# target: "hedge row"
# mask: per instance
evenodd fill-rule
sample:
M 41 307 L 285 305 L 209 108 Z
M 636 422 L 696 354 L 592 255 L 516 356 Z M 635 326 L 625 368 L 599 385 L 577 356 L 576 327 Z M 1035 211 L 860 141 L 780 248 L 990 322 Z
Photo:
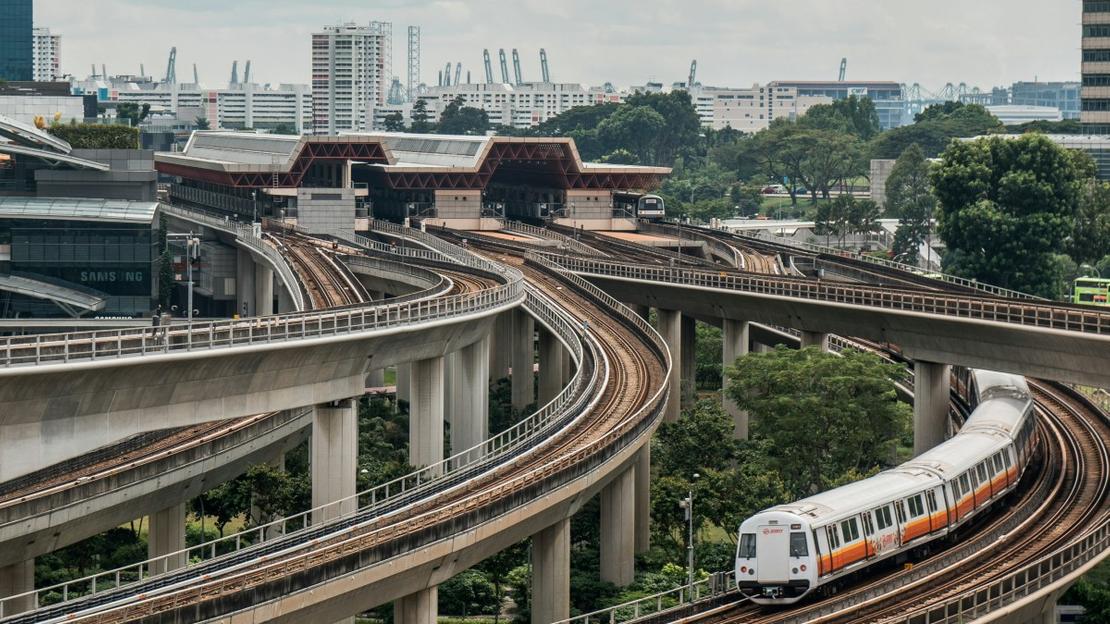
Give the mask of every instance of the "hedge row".
M 139 129 L 120 125 L 82 124 L 72 124 L 59 124 L 48 127 L 48 131 L 55 136 L 67 142 L 75 149 L 137 149 L 139 145 Z

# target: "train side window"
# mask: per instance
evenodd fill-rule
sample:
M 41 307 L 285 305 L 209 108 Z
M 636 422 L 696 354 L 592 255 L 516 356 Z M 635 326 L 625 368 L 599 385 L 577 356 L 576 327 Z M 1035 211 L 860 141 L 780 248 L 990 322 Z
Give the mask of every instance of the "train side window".
M 989 477 L 985 462 L 981 463 L 977 466 L 977 470 L 979 477 L 980 483 L 986 483 L 989 481 Z
M 978 489 L 980 482 L 975 468 L 973 468 L 967 472 L 970 477 L 970 481 L 972 485 L 972 489 L 973 491 Z
M 791 557 L 808 557 L 808 546 L 805 533 L 803 532 L 791 532 L 790 537 L 790 542 L 789 551 Z
M 1001 453 L 995 454 L 992 459 L 992 462 L 995 474 L 1000 474 L 1003 470 L 1003 461 L 1002 463 Z
M 741 535 L 738 551 L 738 558 L 756 558 L 756 535 L 753 533 L 745 533 Z
M 857 520 L 853 518 L 841 522 L 840 525 L 841 535 L 843 539 L 844 543 L 850 543 L 859 539 L 860 535 Z
M 840 547 L 840 542 L 836 527 L 835 525 L 831 525 L 827 527 L 827 534 L 830 547 L 831 550 L 834 550 Z
M 958 481 L 960 486 L 961 492 L 961 496 L 965 495 L 971 491 L 968 473 L 964 473 L 959 477 Z
M 883 514 L 884 508 L 876 508 L 873 512 L 875 519 L 876 525 L 879 531 L 885 529 L 889 524 L 884 523 L 884 516 Z
M 904 524 L 906 520 L 906 516 L 904 507 L 903 502 L 900 500 L 895 502 L 895 511 L 898 523 L 899 525 Z
M 929 511 L 933 512 L 937 511 L 937 504 L 935 491 L 929 490 L 926 495 Z
M 914 518 L 924 515 L 925 511 L 921 496 L 920 494 L 907 499 L 907 504 L 909 511 L 909 517 Z
M 1011 455 L 1007 452 L 1002 453 L 1004 463 L 1007 469 L 1008 468 L 1012 467 L 1012 459 Z
M 881 509 L 882 514 L 885 522 L 885 528 L 893 525 L 890 508 L 891 507 L 887 506 Z
M 864 513 L 862 517 L 863 519 L 863 524 L 865 535 L 870 536 L 874 534 L 874 526 L 871 513 Z

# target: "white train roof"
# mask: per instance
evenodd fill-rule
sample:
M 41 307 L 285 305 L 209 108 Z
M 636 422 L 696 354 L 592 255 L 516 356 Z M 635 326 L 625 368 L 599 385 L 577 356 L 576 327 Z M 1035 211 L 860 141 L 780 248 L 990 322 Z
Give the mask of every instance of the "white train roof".
M 937 476 L 926 470 L 905 470 L 896 469 L 882 472 L 872 477 L 814 495 L 796 502 L 771 508 L 767 512 L 791 512 L 815 526 L 822 526 L 882 505 L 898 498 L 940 485 L 941 481 Z

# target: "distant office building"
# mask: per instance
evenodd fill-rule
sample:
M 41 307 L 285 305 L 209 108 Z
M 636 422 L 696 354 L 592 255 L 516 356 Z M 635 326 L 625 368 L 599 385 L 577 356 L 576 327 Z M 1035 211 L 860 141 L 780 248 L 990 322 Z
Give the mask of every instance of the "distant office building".
M 461 97 L 465 106 L 486 111 L 492 126 L 506 126 L 521 129 L 533 127 L 576 107 L 607 103 L 619 103 L 624 100 L 622 94 L 607 92 L 601 87 L 588 87 L 575 83 L 527 83 L 516 85 L 500 83 L 473 83 L 428 88 L 418 99 L 426 102 L 431 122 L 438 121 L 441 114 L 448 104 Z M 385 130 L 385 117 L 393 113 L 400 113 L 406 124 L 411 124 L 411 103 L 402 105 L 390 105 L 374 108 L 372 130 Z
M 40 82 L 52 82 L 58 80 L 61 74 L 60 69 L 61 34 L 51 33 L 49 28 L 34 28 L 33 35 L 33 80 Z
M 754 133 L 767 128 L 774 119 L 784 118 L 794 120 L 803 115 L 814 105 L 832 103 L 832 98 L 825 96 L 799 95 L 798 89 L 793 87 L 767 85 L 763 86 L 757 84 L 748 89 L 696 88 L 692 94 L 702 125 L 718 130 L 730 128 L 747 133 Z
M 33 0 L 0 0 L 0 80 L 13 81 L 31 81 L 34 75 L 33 68 Z
M 826 97 L 832 100 L 841 100 L 853 95 L 870 98 L 874 104 L 878 114 L 881 128 L 886 130 L 904 125 L 907 121 L 909 108 L 901 84 L 896 82 L 878 81 L 871 82 L 863 81 L 776 81 L 768 84 L 768 88 L 792 88 L 797 90 L 797 97 Z
M 333 134 L 344 131 L 364 131 L 370 128 L 374 108 L 386 105 L 392 78 L 391 69 L 391 24 L 387 22 L 371 22 L 365 26 L 350 23 L 328 27 L 312 35 L 312 71 L 313 127 L 316 133 Z
M 1082 33 L 1082 110 L 1080 118 L 1088 131 L 1095 134 L 1110 134 L 1110 2 L 1095 0 L 1083 0 Z
M 1009 91 L 1009 104 L 1017 106 L 1048 107 L 1059 109 L 1062 119 L 1079 119 L 1081 110 L 1080 99 L 1081 84 L 1077 82 L 1014 82 Z M 1008 102 L 991 102 L 992 105 L 1006 104 Z
M 1007 104 L 1009 105 L 986 106 L 987 110 L 1006 126 L 1020 125 L 1026 123 L 1037 121 L 1043 121 L 1058 122 L 1064 119 L 1062 112 L 1054 106 L 1042 106 Z
M 97 117 L 96 98 L 72 94 L 69 82 L 26 82 L 8 82 L 0 85 L 0 116 L 5 116 L 26 124 L 34 125 L 39 117 L 44 124 L 59 122 L 67 123 L 71 121 L 81 122 L 88 118 Z

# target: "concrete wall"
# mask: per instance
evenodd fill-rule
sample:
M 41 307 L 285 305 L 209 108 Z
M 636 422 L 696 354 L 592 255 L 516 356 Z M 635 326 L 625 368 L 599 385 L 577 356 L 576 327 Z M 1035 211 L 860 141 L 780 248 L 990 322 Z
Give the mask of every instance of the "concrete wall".
M 310 233 L 321 234 L 339 234 L 349 238 L 353 236 L 355 215 L 355 193 L 353 189 L 335 188 L 300 188 L 297 192 L 297 224 L 307 229 Z
M 94 197 L 110 199 L 125 199 L 141 201 L 157 201 L 157 174 L 153 168 L 153 150 L 101 149 L 74 149 L 72 155 L 76 157 L 108 164 L 112 169 L 107 172 L 76 170 L 38 170 L 35 174 L 38 195 L 44 197 Z

